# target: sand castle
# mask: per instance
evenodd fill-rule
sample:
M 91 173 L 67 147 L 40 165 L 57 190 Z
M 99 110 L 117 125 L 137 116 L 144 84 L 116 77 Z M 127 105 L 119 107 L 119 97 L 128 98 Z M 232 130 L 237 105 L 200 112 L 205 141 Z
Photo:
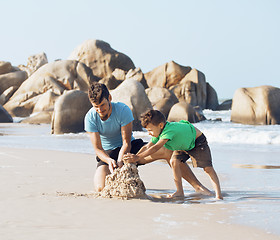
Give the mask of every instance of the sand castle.
M 146 189 L 138 173 L 138 170 L 135 164 L 129 163 L 125 163 L 123 167 L 122 168 L 118 168 L 111 174 L 107 176 L 106 175 L 105 185 L 104 189 L 101 191 L 100 196 L 103 197 L 108 198 L 112 198 L 114 197 L 127 199 L 128 198 L 137 198 L 145 196 L 145 193 Z

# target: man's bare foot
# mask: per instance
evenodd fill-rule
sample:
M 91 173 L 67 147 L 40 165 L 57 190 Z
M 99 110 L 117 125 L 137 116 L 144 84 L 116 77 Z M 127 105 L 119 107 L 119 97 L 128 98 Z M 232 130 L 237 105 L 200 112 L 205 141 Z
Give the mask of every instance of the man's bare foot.
M 170 198 L 180 198 L 184 197 L 184 192 L 180 192 L 176 191 L 176 192 L 172 194 L 168 194 L 167 197 Z

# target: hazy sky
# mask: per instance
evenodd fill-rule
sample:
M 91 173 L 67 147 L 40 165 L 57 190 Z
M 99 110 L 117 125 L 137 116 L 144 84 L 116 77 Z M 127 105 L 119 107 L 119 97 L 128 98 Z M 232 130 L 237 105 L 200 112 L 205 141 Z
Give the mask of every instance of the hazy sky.
M 33 0 L 0 0 L 1 15 L 0 60 L 9 61 L 15 66 L 27 63 L 28 56 L 45 51 L 50 63 L 56 59 L 67 59 L 71 52 L 79 45 L 88 39 L 98 39 L 108 42 L 112 48 L 129 56 L 137 67 L 141 68 L 144 73 L 149 71 L 156 67 L 172 60 L 181 65 L 190 66 L 201 71 L 206 75 L 206 79 L 216 90 L 219 98 L 232 98 L 235 90 L 241 87 L 253 87 L 263 85 L 271 85 L 280 88 L 280 13 L 280 0 L 170 0 L 143 0 L 139 1 L 127 0 L 81 0 L 77 1 L 67 0 Z

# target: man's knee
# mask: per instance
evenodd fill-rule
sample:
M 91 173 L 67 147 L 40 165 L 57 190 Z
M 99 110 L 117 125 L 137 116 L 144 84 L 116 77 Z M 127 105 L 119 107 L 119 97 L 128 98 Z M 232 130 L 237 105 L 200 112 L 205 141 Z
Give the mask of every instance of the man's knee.
M 105 187 L 100 184 L 95 184 L 94 186 L 94 190 L 97 192 L 101 192 L 103 189 Z

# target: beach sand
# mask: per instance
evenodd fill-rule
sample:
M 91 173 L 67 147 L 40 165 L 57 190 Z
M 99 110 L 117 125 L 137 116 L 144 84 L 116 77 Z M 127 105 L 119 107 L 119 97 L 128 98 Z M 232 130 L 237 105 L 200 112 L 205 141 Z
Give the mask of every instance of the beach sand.
M 96 165 L 94 154 L 86 154 L 44 150 L 0 148 L 0 239 L 32 240 L 49 239 L 69 240 L 106 239 L 192 239 L 257 239 L 280 239 L 279 235 L 274 235 L 262 229 L 242 223 L 238 223 L 235 219 L 236 215 L 242 214 L 242 208 L 234 201 L 227 201 L 225 195 L 225 201 L 217 201 L 212 197 L 203 197 L 194 195 L 191 187 L 186 187 L 186 199 L 182 201 L 169 201 L 164 198 L 166 194 L 175 190 L 171 171 L 168 165 L 158 162 L 139 167 L 139 173 L 147 189 L 150 199 L 135 199 L 129 200 L 96 198 L 93 194 L 93 178 Z M 204 181 L 208 182 L 201 171 L 195 170 L 194 172 Z M 222 174 L 220 178 L 222 183 L 229 177 Z M 243 208 L 250 205 L 250 201 L 242 203 Z M 211 184 L 206 184 L 211 189 Z

